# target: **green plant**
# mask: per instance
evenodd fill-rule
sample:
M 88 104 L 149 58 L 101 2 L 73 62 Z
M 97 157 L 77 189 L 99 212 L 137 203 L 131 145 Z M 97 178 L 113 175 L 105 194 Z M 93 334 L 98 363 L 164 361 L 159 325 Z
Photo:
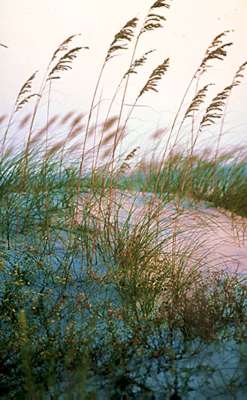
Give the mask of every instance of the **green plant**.
M 0 166 L 0 386 L 3 399 L 124 398 L 188 398 L 201 392 L 212 398 L 212 393 L 231 391 L 232 395 L 241 396 L 246 386 L 246 367 L 244 363 L 246 352 L 246 282 L 238 276 L 226 272 L 216 273 L 208 269 L 206 254 L 203 250 L 203 230 L 210 229 L 209 218 L 202 213 L 196 222 L 201 231 L 199 237 L 191 235 L 191 229 L 181 226 L 181 219 L 188 217 L 188 203 L 203 201 L 246 217 L 246 157 L 241 154 L 219 154 L 222 127 L 229 97 L 234 87 L 240 83 L 246 64 L 241 65 L 229 86 L 222 90 L 206 105 L 210 82 L 200 88 L 201 77 L 206 75 L 209 62 L 225 59 L 230 42 L 225 42 L 227 31 L 213 38 L 182 99 L 165 144 L 157 157 L 136 161 L 139 150 L 137 145 L 122 155 L 121 146 L 129 120 L 140 98 L 147 92 L 157 92 L 160 79 L 168 72 L 169 57 L 153 69 L 142 89 L 138 91 L 133 105 L 125 117 L 124 108 L 130 80 L 148 60 L 149 50 L 139 57 L 137 51 L 143 35 L 162 26 L 166 19 L 161 12 L 169 7 L 168 1 L 158 0 L 152 4 L 138 30 L 138 18 L 130 19 L 113 39 L 102 65 L 89 112 L 85 114 L 68 114 L 59 121 L 67 130 L 64 138 L 56 142 L 50 134 L 60 117 L 50 118 L 50 101 L 53 84 L 65 71 L 69 71 L 83 46 L 72 46 L 75 35 L 69 37 L 55 50 L 49 63 L 38 95 L 31 90 L 36 74 L 32 75 L 21 88 L 3 135 Z M 104 71 L 112 57 L 129 48 L 133 44 L 129 65 L 116 88 L 104 121 L 100 121 L 100 102 L 97 97 Z M 19 126 L 25 129 L 27 135 L 23 149 L 18 152 L 8 147 L 13 120 L 32 97 L 36 97 L 33 112 L 22 119 Z M 196 152 L 196 143 L 203 128 L 219 120 L 221 124 L 214 154 Z M 44 89 L 48 89 L 46 125 L 38 130 L 34 127 Z M 185 154 L 175 147 L 188 118 L 192 121 L 188 148 Z M 218 354 L 234 354 L 233 360 L 228 360 L 231 373 L 225 371 L 225 358 L 214 360 L 214 351 Z M 184 102 L 195 82 L 197 88 L 187 109 L 183 114 Z M 112 116 L 111 112 L 118 93 L 122 94 L 118 114 Z M 152 137 L 160 140 L 163 130 Z M 214 378 L 214 386 L 210 380 L 211 374 Z M 204 106 L 204 115 L 199 114 Z

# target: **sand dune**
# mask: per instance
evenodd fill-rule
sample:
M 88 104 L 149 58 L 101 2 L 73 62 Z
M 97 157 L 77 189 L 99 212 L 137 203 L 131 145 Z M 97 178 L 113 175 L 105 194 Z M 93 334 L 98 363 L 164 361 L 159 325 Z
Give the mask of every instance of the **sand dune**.
M 130 224 L 142 224 L 148 212 L 153 214 L 152 223 L 158 225 L 163 234 L 172 237 L 175 231 L 177 234 L 176 245 L 180 248 L 193 248 L 194 257 L 198 259 L 205 266 L 218 270 L 225 270 L 232 273 L 237 273 L 243 275 L 247 274 L 247 219 L 231 215 L 223 210 L 207 207 L 203 204 L 189 206 L 185 203 L 164 203 L 156 197 L 149 193 L 141 193 L 121 192 L 116 190 L 112 193 L 110 206 L 112 222 L 117 217 L 122 225 L 131 213 Z M 87 204 L 93 204 L 90 211 L 95 221 L 102 221 L 105 215 L 109 205 L 109 199 L 95 195 L 87 194 L 82 197 L 76 215 L 76 220 L 79 224 L 82 220 L 82 209 Z

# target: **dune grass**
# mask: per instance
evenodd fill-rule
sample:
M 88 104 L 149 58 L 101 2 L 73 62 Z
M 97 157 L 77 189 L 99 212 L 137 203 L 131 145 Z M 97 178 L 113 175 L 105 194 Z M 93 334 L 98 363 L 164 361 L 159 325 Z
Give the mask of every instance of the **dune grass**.
M 239 154 L 236 150 L 212 158 L 207 151 L 196 154 L 191 157 L 181 152 L 172 153 L 167 157 L 161 171 L 159 165 L 152 160 L 148 162 L 144 159 L 133 169 L 119 180 L 118 187 L 124 190 L 133 190 L 146 192 L 154 192 L 158 195 L 169 200 L 175 197 L 178 197 L 196 202 L 203 201 L 212 205 L 229 211 L 235 214 L 245 217 L 247 216 L 247 206 L 246 201 L 247 191 L 247 166 L 246 157 L 243 152 Z
M 48 103 L 47 124 L 38 130 L 35 125 L 41 100 L 47 88 L 51 92 L 53 82 L 71 68 L 79 53 L 88 47 L 73 46 L 74 36 L 69 37 L 53 53 L 38 94 L 33 94 L 32 87 L 36 74 L 32 75 L 21 88 L 10 116 L 0 120 L 6 123 L 2 138 L 0 173 L 0 389 L 2 399 L 165 399 L 222 398 L 244 398 L 247 382 L 246 355 L 247 297 L 246 280 L 236 274 L 211 270 L 201 249 L 204 238 L 192 236 L 186 243 L 180 235 L 190 235 L 179 228 L 179 219 L 185 208 L 184 199 L 209 202 L 244 217 L 246 213 L 246 159 L 219 152 L 222 127 L 216 140 L 216 151 L 213 155 L 195 152 L 200 131 L 224 118 L 228 99 L 233 88 L 239 84 L 246 64 L 242 64 L 230 84 L 206 105 L 207 86 L 200 88 L 201 75 L 206 75 L 209 63 L 223 61 L 232 43 L 225 41 L 228 31 L 218 35 L 209 46 L 184 95 L 159 157 L 155 162 L 146 159 L 131 170 L 131 162 L 135 162 L 137 147 L 121 155 L 121 148 L 129 120 L 140 98 L 150 91 L 158 91 L 158 82 L 168 71 L 169 61 L 168 57 L 152 71 L 127 115 L 123 112 L 130 78 L 146 63 L 151 50 L 138 58 L 138 45 L 143 35 L 164 25 L 169 5 L 166 0 L 158 0 L 153 3 L 143 22 L 134 17 L 115 35 L 104 60 L 88 114 L 69 113 L 58 122 L 58 117 L 50 118 Z M 117 87 L 105 119 L 96 123 L 98 92 L 104 72 L 113 56 L 133 45 L 129 66 Z M 176 151 L 176 145 L 186 119 L 193 119 L 189 150 L 184 154 Z M 16 120 L 26 135 L 23 147 L 11 149 L 11 131 Z M 50 132 L 55 122 L 67 129 L 64 138 L 55 141 Z M 195 80 L 198 89 L 182 119 L 184 103 Z M 118 115 L 111 115 L 112 105 L 122 88 L 122 98 Z M 34 100 L 34 110 L 20 121 L 19 112 Z M 207 219 L 201 219 L 202 228 L 207 226 Z M 197 114 L 204 105 L 203 116 Z M 143 197 L 139 192 L 151 192 Z
M 161 369 L 169 374 L 176 363 L 177 345 L 181 359 L 202 354 L 207 343 L 218 344 L 231 338 L 237 346 L 244 345 L 246 336 L 246 287 L 237 276 L 220 273 L 207 273 L 202 261 L 193 257 L 194 247 L 201 244 L 191 243 L 190 247 L 183 249 L 176 243 L 178 233 L 169 233 L 170 223 L 167 219 L 161 220 L 157 218 L 160 208 L 147 202 L 145 212 L 138 221 L 134 219 L 135 205 L 127 211 L 126 216 L 120 217 L 121 203 L 109 203 L 109 188 L 104 196 L 82 180 L 80 189 L 83 199 L 80 209 L 81 220 L 75 215 L 78 169 L 59 175 L 59 164 L 49 162 L 44 173 L 43 165 L 30 160 L 28 178 L 23 186 L 22 161 L 11 160 L 11 165 L 1 164 L 5 179 L 1 194 L 1 387 L 4 398 L 69 398 L 83 398 L 129 396 L 138 387 L 137 394 L 140 398 L 152 396 L 154 383 L 158 375 L 145 369 L 142 376 L 134 375 L 141 364 L 151 367 L 160 357 L 162 365 Z M 172 394 L 176 387 L 175 374 L 169 384 L 164 379 L 161 393 Z M 186 395 L 189 388 L 179 379 L 178 390 Z M 195 369 L 184 366 L 182 370 L 193 376 Z M 151 378 L 150 385 L 145 386 L 146 377 Z M 102 211 L 98 210 L 101 195 Z

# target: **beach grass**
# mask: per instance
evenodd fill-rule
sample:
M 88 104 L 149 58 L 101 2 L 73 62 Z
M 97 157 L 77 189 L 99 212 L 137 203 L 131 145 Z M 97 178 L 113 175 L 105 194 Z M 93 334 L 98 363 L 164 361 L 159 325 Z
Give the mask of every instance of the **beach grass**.
M 223 62 L 232 43 L 227 40 L 228 30 L 213 38 L 186 90 L 165 141 L 156 133 L 152 133 L 154 141 L 159 139 L 161 150 L 151 159 L 144 156 L 137 161 L 137 146 L 123 153 L 121 149 L 126 136 L 128 123 L 140 98 L 150 91 L 157 92 L 159 82 L 170 68 L 170 59 L 166 58 L 150 73 L 144 86 L 138 91 L 135 102 L 126 115 L 124 109 L 130 78 L 147 63 L 151 50 L 138 57 L 138 47 L 143 35 L 164 26 L 171 2 L 158 0 L 152 4 L 143 22 L 134 17 L 115 35 L 103 62 L 89 112 L 50 117 L 49 112 L 50 96 L 48 100 L 45 127 L 37 128 L 35 124 L 44 92 L 51 93 L 53 83 L 71 68 L 82 50 L 88 50 L 87 46 L 73 46 L 74 35 L 60 44 L 51 57 L 39 93 L 33 93 L 32 86 L 37 74 L 31 75 L 21 88 L 9 117 L 3 116 L 0 121 L 3 126 L 1 148 L 0 175 L 0 390 L 2 399 L 146 399 L 245 398 L 247 383 L 247 299 L 246 276 L 208 265 L 203 232 L 210 229 L 213 218 L 202 215 L 196 222 L 200 235 L 194 235 L 189 228 L 180 224 L 180 219 L 198 204 L 226 210 L 229 218 L 246 218 L 247 175 L 245 154 L 241 149 L 223 153 L 220 149 L 224 118 L 231 93 L 243 78 L 246 62 L 239 67 L 231 83 L 210 100 L 206 100 L 210 84 L 200 87 L 201 77 L 206 75 L 210 63 Z M 105 118 L 102 123 L 97 113 L 99 89 L 105 70 L 113 57 L 126 50 L 130 51 L 129 65 L 114 94 Z M 198 150 L 197 145 L 201 132 L 219 123 L 214 150 Z M 178 138 L 188 120 L 192 121 L 188 147 L 182 151 L 177 149 Z M 20 131 L 25 132 L 23 146 L 11 148 L 11 138 L 17 122 Z M 122 95 L 118 114 L 112 114 L 113 103 L 120 91 Z M 184 111 L 185 101 L 195 81 L 198 88 Z M 67 133 L 58 139 L 51 134 L 59 124 Z M 20 114 L 34 100 L 33 111 L 21 119 Z

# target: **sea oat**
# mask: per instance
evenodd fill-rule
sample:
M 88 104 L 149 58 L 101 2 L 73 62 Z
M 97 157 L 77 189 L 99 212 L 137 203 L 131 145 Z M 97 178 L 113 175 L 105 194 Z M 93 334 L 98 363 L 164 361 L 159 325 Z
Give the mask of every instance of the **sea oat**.
M 7 116 L 5 115 L 1 115 L 0 118 L 0 124 L 2 124 L 5 120 Z
M 35 78 L 38 71 L 37 71 L 33 73 L 23 85 L 20 90 L 17 97 L 15 104 L 15 111 L 13 112 L 16 112 L 22 109 L 23 106 L 27 103 L 28 103 L 29 99 L 33 97 L 34 96 L 40 96 L 37 94 L 31 94 L 32 85 L 33 81 Z
M 157 50 L 153 49 L 146 52 L 139 58 L 135 60 L 126 73 L 125 73 L 123 78 L 126 78 L 128 75 L 133 74 L 137 74 L 137 68 L 144 65 L 148 58 L 147 57 L 149 54 Z
M 165 8 L 169 8 L 170 6 L 167 0 L 158 0 L 151 6 L 148 14 L 144 22 L 143 26 L 141 30 L 140 35 L 144 33 L 144 32 L 151 31 L 158 28 L 162 28 L 163 26 L 163 22 L 167 20 L 166 19 L 165 17 L 157 13 L 156 10 L 157 9 L 164 7 Z
M 69 45 L 73 40 L 76 37 L 80 35 L 81 34 L 75 34 L 70 36 L 62 42 L 54 52 L 49 65 L 55 60 L 60 52 L 63 52 L 68 51 L 69 47 Z
M 69 111 L 63 118 L 62 116 L 61 123 L 59 124 L 63 125 L 76 113 L 73 111 Z
M 161 79 L 168 69 L 169 65 L 169 58 L 168 58 L 164 60 L 164 62 L 154 69 L 149 78 L 147 82 L 143 88 L 140 92 L 138 96 L 139 99 L 144 93 L 145 93 L 151 90 L 157 92 L 158 92 L 157 88 L 157 84 Z
M 105 61 L 106 62 L 110 60 L 111 58 L 115 56 L 115 52 L 119 50 L 125 50 L 127 49 L 128 41 L 129 43 L 134 35 L 134 30 L 136 27 L 138 22 L 138 18 L 135 17 L 128 21 L 120 31 L 115 35 L 114 39 L 111 44 L 106 56 Z
M 20 129 L 24 128 L 31 118 L 31 113 L 30 113 L 26 115 L 25 115 L 21 120 L 18 127 Z
M 209 86 L 213 85 L 212 84 L 208 84 L 203 87 L 203 88 L 198 90 L 198 91 L 194 97 L 187 110 L 185 113 L 184 119 L 191 117 L 192 119 L 194 112 L 199 111 L 200 107 L 204 102 L 205 101 Z
M 63 71 L 67 71 L 73 68 L 72 67 L 71 65 L 74 59 L 76 59 L 79 51 L 83 49 L 89 49 L 89 47 L 83 47 L 79 46 L 74 48 L 70 50 L 60 58 L 56 65 L 53 67 L 48 76 L 47 81 L 52 80 L 59 79 L 61 78 L 59 74 Z
M 209 106 L 207 107 L 206 112 L 202 119 L 200 123 L 200 128 L 198 129 L 202 130 L 204 127 L 209 126 L 216 123 L 218 119 L 220 119 L 223 115 L 225 105 L 228 98 L 230 94 L 232 89 L 235 85 L 236 84 L 232 84 L 226 87 L 214 97 Z
M 206 51 L 202 61 L 197 71 L 196 75 L 202 74 L 202 73 L 206 72 L 208 68 L 210 68 L 209 62 L 215 60 L 220 60 L 222 61 L 227 55 L 227 48 L 231 46 L 234 43 L 230 42 L 224 43 L 222 39 L 231 31 L 227 30 L 226 30 L 215 37 L 211 43 L 208 47 Z

